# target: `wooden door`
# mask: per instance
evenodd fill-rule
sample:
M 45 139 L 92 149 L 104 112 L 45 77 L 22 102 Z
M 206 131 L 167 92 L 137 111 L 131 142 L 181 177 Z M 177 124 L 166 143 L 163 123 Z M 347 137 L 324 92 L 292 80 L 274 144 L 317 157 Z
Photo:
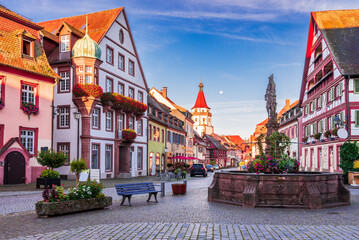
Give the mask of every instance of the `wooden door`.
M 13 151 L 8 154 L 5 158 L 4 177 L 4 184 L 16 184 L 25 183 L 25 159 L 24 157 L 21 153 L 17 151 Z

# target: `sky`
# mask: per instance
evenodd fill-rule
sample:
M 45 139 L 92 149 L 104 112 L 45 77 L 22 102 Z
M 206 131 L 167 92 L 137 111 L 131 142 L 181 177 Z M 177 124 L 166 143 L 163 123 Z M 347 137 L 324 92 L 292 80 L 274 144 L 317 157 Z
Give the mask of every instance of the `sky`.
M 213 126 L 217 134 L 238 135 L 246 139 L 254 132 L 256 125 L 266 119 L 267 115 L 264 98 L 269 76 L 273 74 L 277 89 L 278 112 L 284 105 L 286 98 L 293 102 L 299 98 L 310 18 L 310 12 L 316 11 L 359 8 L 359 0 L 205 0 L 51 0 L 0 0 L 0 4 L 34 21 L 38 22 L 110 9 L 124 6 L 126 11 L 136 46 L 149 88 L 157 88 L 168 87 L 168 96 L 177 104 L 190 110 L 194 104 L 199 90 L 198 86 L 202 78 L 207 105 L 211 108 Z

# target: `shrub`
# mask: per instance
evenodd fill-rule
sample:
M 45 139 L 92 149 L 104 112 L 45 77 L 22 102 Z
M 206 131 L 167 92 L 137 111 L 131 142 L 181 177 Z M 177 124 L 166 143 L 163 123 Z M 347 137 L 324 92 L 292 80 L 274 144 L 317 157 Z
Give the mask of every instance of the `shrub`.
M 210 159 L 210 163 L 213 167 L 213 165 L 216 165 L 216 161 L 212 159 L 211 161 Z
M 77 83 L 79 84 L 75 84 L 73 88 L 73 93 L 75 97 L 82 97 L 86 96 L 89 97 L 89 96 L 97 98 L 99 97 L 103 94 L 103 90 L 99 85 L 89 84 L 81 84 Z
M 80 174 L 80 173 L 86 169 L 86 162 L 82 159 L 73 159 L 73 160 L 70 165 L 70 171 L 76 175 L 76 179 L 77 185 L 78 185 Z
M 43 166 L 47 166 L 48 167 L 51 169 L 56 168 L 58 168 L 64 165 L 68 157 L 64 154 L 61 152 L 56 152 L 51 149 L 49 150 L 42 150 L 37 157 L 37 161 Z
M 167 163 L 167 167 L 170 168 L 174 166 L 172 163 Z
M 60 176 L 60 175 L 57 171 L 50 169 L 45 169 L 47 170 L 43 170 L 41 173 L 41 177 L 44 178 L 59 178 Z
M 359 155 L 358 153 L 359 149 L 357 145 L 357 142 L 356 141 L 352 143 L 350 142 L 345 142 L 340 148 L 340 162 L 339 167 L 343 170 L 345 177 L 346 178 L 344 180 L 346 184 L 348 180 L 347 178 L 347 174 L 349 170 L 350 171 L 354 169 L 354 160 L 358 159 Z
M 102 183 L 97 183 L 97 181 L 88 181 L 84 182 L 80 182 L 78 188 L 71 188 L 69 191 L 68 195 L 70 200 L 79 199 L 94 198 L 101 194 L 103 187 Z
M 122 132 L 122 137 L 126 142 L 130 142 L 134 140 L 135 139 L 137 135 L 135 131 L 131 129 L 123 129 Z

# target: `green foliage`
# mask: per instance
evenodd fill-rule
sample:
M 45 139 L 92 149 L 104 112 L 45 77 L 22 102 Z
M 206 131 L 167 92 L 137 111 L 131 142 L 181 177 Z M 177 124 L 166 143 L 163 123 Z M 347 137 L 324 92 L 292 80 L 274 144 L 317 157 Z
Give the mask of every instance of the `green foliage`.
M 216 161 L 214 159 L 210 160 L 210 163 L 209 164 L 213 165 L 211 166 L 216 165 Z
M 339 128 L 334 128 L 332 131 L 332 135 L 335 136 L 339 136 L 337 135 L 338 129 Z
M 71 172 L 76 174 L 80 174 L 82 171 L 87 169 L 85 160 L 81 159 L 75 159 L 71 162 L 70 166 L 70 170 Z
M 317 140 L 319 140 L 321 136 L 321 133 L 316 133 L 315 135 L 314 133 L 314 138 Z
M 41 177 L 44 178 L 59 178 L 60 176 L 60 175 L 57 171 L 50 169 L 45 169 L 47 170 L 43 170 L 41 173 Z
M 67 156 L 61 152 L 55 152 L 53 149 L 49 150 L 41 151 L 37 157 L 37 161 L 43 166 L 46 166 L 50 168 L 50 169 L 57 168 L 58 168 L 64 165 L 67 159 Z
M 69 191 L 68 195 L 70 200 L 79 199 L 94 198 L 101 194 L 103 187 L 102 183 L 97 183 L 97 181 L 87 181 L 85 182 L 80 182 L 78 188 L 73 188 L 69 189 Z
M 172 163 L 167 163 L 167 167 L 170 168 L 174 166 Z
M 277 159 L 273 158 L 265 158 L 261 157 L 256 159 L 248 164 L 247 167 L 248 171 L 254 173 L 269 173 L 273 174 L 288 173 L 298 173 L 300 164 L 298 160 L 291 158 L 287 155 L 282 155 L 282 157 Z
M 283 155 L 285 151 L 289 146 L 291 142 L 290 141 L 289 137 L 282 133 L 277 132 L 273 132 L 267 139 L 268 139 L 270 147 L 270 155 L 275 158 L 276 158 Z
M 357 144 L 356 140 L 354 143 L 349 142 L 345 142 L 340 148 L 340 162 L 339 167 L 341 167 L 345 175 L 347 172 L 353 170 L 354 166 L 354 160 L 358 159 L 359 158 L 359 154 L 358 153 L 359 149 L 357 145 Z

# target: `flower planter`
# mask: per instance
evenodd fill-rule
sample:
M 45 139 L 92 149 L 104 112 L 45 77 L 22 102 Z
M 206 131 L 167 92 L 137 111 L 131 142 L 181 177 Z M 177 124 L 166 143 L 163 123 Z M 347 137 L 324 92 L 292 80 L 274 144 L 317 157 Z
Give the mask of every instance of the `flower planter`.
M 36 212 L 39 217 L 49 217 L 66 214 L 97 209 L 102 209 L 112 205 L 112 197 L 106 197 L 104 198 L 97 198 L 83 199 L 66 201 L 54 202 L 40 202 L 36 203 Z
M 51 185 L 61 186 L 61 179 L 59 178 L 37 178 L 36 183 L 36 188 L 40 188 L 40 185 L 44 185 L 44 188 L 49 187 L 53 186 Z
M 300 172 L 296 174 L 259 174 L 236 171 L 230 171 L 226 172 L 216 172 L 214 176 L 213 181 L 208 189 L 208 201 L 232 204 L 253 208 L 258 207 L 302 208 L 318 209 L 350 205 L 350 192 L 344 186 L 341 174 L 321 172 Z
M 172 188 L 173 194 L 185 194 L 186 192 L 186 184 L 182 183 L 175 183 L 177 184 L 172 184 Z

